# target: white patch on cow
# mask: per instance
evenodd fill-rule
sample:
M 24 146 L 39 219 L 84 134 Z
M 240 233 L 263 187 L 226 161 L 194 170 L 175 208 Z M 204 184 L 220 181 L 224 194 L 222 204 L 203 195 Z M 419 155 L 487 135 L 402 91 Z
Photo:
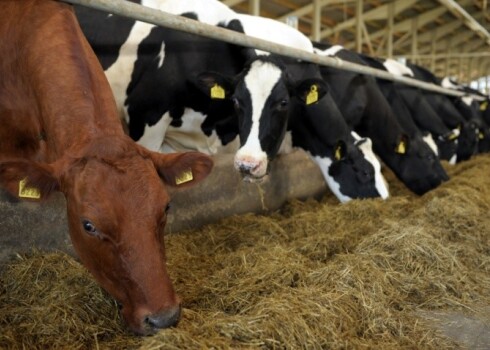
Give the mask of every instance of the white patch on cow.
M 450 159 L 448 162 L 450 163 L 448 164 L 455 165 L 457 162 L 457 154 L 454 154 Z
M 143 136 L 136 142 L 143 146 L 152 151 L 159 151 L 164 139 L 166 131 L 169 126 L 171 119 L 167 111 L 160 119 L 157 123 L 151 126 L 145 124 L 145 128 Z
M 370 138 L 366 137 L 363 142 L 358 142 L 364 140 L 356 132 L 352 131 L 351 134 L 356 140 L 356 144 L 359 148 L 363 154 L 365 159 L 370 163 L 371 163 L 374 169 L 375 183 L 375 187 L 378 193 L 382 199 L 387 199 L 389 196 L 389 189 L 388 184 L 381 172 L 381 164 L 372 149 L 372 142 Z
M 441 82 L 441 86 L 445 88 L 458 90 L 459 88 L 459 86 L 453 82 L 450 78 L 451 77 L 444 77 Z
M 353 199 L 352 198 L 343 194 L 340 190 L 340 186 L 334 179 L 334 178 L 329 175 L 329 169 L 333 162 L 330 158 L 326 157 L 315 156 L 313 157 L 310 155 L 312 159 L 319 167 L 321 171 L 328 186 L 333 193 L 339 200 L 342 204 L 349 201 Z
M 321 50 L 316 48 L 314 50 L 315 53 L 322 56 L 334 56 L 340 51 L 344 49 L 345 48 L 339 45 L 335 45 L 325 50 Z
M 413 71 L 410 68 L 403 64 L 395 60 L 391 59 L 386 59 L 383 63 L 384 67 L 388 70 L 387 71 L 395 75 L 402 76 L 407 76 L 414 77 Z
M 105 72 L 112 89 L 120 115 L 128 123 L 129 119 L 126 108 L 124 104 L 127 97 L 126 92 L 128 86 L 131 80 L 131 77 L 137 57 L 138 44 L 140 43 L 143 38 L 147 37 L 154 26 L 141 22 L 136 22 L 132 29 L 126 42 L 121 46 L 117 59 Z
M 267 168 L 267 155 L 262 149 L 259 138 L 259 132 L 260 118 L 267 99 L 271 94 L 272 90 L 282 75 L 282 71 L 276 66 L 268 62 L 256 61 L 252 64 L 244 80 L 251 97 L 252 107 L 252 122 L 250 132 L 244 145 L 240 148 L 235 157 L 235 167 L 238 169 L 244 166 L 249 166 L 251 175 L 258 177 L 265 175 Z
M 234 153 L 239 149 L 238 136 L 235 141 L 231 142 L 225 146 L 222 143 L 215 130 L 208 137 L 202 130 L 201 126 L 207 116 L 190 108 L 186 108 L 182 117 L 182 125 L 178 127 L 169 126 L 165 134 L 165 138 L 159 151 L 163 153 L 193 151 L 197 151 L 211 155 L 226 153 Z
M 313 52 L 313 46 L 310 39 L 302 33 L 294 28 L 293 28 L 282 22 L 273 19 L 262 17 L 243 14 L 237 14 L 236 18 L 240 20 L 246 34 L 250 36 L 269 41 L 279 44 L 303 50 L 309 52 Z M 257 54 L 268 54 L 270 53 L 256 49 Z
M 461 97 L 461 99 L 467 106 L 471 106 L 474 100 L 474 98 L 470 96 L 465 96 Z
M 431 134 L 429 132 L 428 134 L 423 136 L 422 138 L 424 142 L 428 145 L 435 154 L 437 156 L 439 155 L 438 150 L 438 148 Z
M 164 60 L 165 56 L 165 44 L 166 43 L 162 42 L 159 54 L 158 53 L 158 58 L 159 62 L 158 65 L 158 69 L 160 69 L 163 65 Z
M 236 13 L 223 3 L 217 0 L 143 0 L 141 5 L 178 15 L 191 12 L 197 14 L 199 22 L 215 25 L 221 22 L 226 22 L 236 17 Z

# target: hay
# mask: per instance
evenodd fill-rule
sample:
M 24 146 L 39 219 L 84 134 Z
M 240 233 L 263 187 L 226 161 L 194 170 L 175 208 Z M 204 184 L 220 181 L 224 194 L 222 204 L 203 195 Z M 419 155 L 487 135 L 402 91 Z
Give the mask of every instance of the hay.
M 116 304 L 102 291 L 79 264 L 63 254 L 34 254 L 14 260 L 4 271 L 0 281 L 0 348 L 10 348 L 191 349 L 238 349 L 261 348 L 280 349 L 371 348 L 382 349 L 403 348 L 446 349 L 458 347 L 421 315 L 433 312 L 452 312 L 476 314 L 479 309 L 490 305 L 490 176 L 490 156 L 479 156 L 454 167 L 446 166 L 452 180 L 420 198 L 412 194 L 387 171 L 392 197 L 387 200 L 361 200 L 339 205 L 333 195 L 326 195 L 322 201 L 291 201 L 283 209 L 268 216 L 250 214 L 229 218 L 199 230 L 166 236 L 168 265 L 176 290 L 183 299 L 183 317 L 177 328 L 164 330 L 151 337 L 139 338 L 127 333 L 119 318 Z

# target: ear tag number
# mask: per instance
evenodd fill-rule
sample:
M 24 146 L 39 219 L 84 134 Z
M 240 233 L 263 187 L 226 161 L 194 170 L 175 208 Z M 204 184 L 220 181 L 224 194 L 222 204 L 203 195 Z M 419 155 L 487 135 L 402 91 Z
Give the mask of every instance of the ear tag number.
M 306 98 L 306 105 L 309 105 L 314 103 L 318 101 L 318 88 L 315 84 L 311 86 L 311 87 Z
M 404 141 L 402 139 L 398 145 L 395 150 L 396 153 L 401 154 L 405 154 L 406 152 L 406 146 Z
M 37 188 L 33 187 L 28 187 L 26 186 L 27 180 L 27 178 L 25 178 L 19 182 L 19 192 L 18 194 L 20 198 L 40 199 L 41 198 L 41 194 L 39 190 Z
M 184 171 L 179 175 L 175 177 L 175 181 L 176 185 L 180 185 L 191 181 L 193 180 L 193 174 L 191 169 L 188 169 Z
M 341 152 L 341 146 L 337 146 L 335 150 L 335 160 L 339 161 L 342 157 Z
M 218 84 L 214 84 L 210 91 L 211 98 L 214 99 L 225 99 L 225 90 L 219 85 Z

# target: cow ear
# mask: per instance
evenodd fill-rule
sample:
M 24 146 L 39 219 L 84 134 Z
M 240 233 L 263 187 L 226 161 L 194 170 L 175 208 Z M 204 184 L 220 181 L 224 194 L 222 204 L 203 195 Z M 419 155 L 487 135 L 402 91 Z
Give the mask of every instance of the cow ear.
M 300 100 L 307 105 L 310 105 L 318 102 L 328 91 L 326 83 L 321 79 L 311 78 L 313 79 L 307 79 L 300 82 L 294 89 L 293 94 Z
M 182 188 L 191 186 L 197 183 L 207 177 L 211 171 L 213 166 L 213 161 L 211 157 L 202 153 L 198 152 L 172 153 L 166 154 L 151 152 L 151 157 L 160 176 L 165 183 L 171 186 Z
M 196 79 L 192 82 L 199 90 L 212 99 L 230 99 L 234 90 L 234 82 L 233 78 L 225 76 L 219 73 L 215 72 L 203 72 L 198 75 Z
M 35 162 L 23 160 L 9 161 L 0 163 L 0 184 L 13 196 L 21 199 L 34 200 L 46 200 L 54 192 L 60 190 L 60 184 L 55 167 L 49 164 L 43 164 Z
M 396 146 L 395 147 L 395 153 L 401 154 L 405 154 L 407 151 L 409 147 L 409 139 L 407 135 L 403 134 L 400 138 Z

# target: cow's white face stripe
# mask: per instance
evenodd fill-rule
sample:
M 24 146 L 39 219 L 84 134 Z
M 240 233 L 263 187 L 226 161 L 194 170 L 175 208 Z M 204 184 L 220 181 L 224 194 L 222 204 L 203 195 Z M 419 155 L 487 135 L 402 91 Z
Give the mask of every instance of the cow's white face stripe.
M 364 157 L 369 163 L 371 163 L 374 169 L 375 182 L 375 186 L 379 195 L 382 199 L 386 199 L 389 197 L 389 193 L 388 184 L 381 172 L 381 165 L 378 159 L 374 153 L 372 149 L 372 142 L 370 138 L 365 138 L 365 141 L 361 143 L 356 142 Z M 358 141 L 363 140 L 356 132 L 352 131 L 351 133 L 354 138 Z
M 438 149 L 436 144 L 431 134 L 427 134 L 426 136 L 423 136 L 423 139 L 426 144 L 428 144 L 428 145 L 435 154 L 436 156 L 440 155 L 438 153 Z
M 352 198 L 343 194 L 340 190 L 340 185 L 336 182 L 334 178 L 329 175 L 329 169 L 332 163 L 333 163 L 331 159 L 327 157 L 322 157 L 316 156 L 312 158 L 319 167 L 326 181 L 329 188 L 339 200 L 342 204 L 349 201 L 353 199 Z
M 274 87 L 281 77 L 282 71 L 276 66 L 268 62 L 256 61 L 252 64 L 244 80 L 246 88 L 250 94 L 252 107 L 251 127 L 250 132 L 245 143 L 236 154 L 235 163 L 238 167 L 241 161 L 248 163 L 256 162 L 258 167 L 255 175 L 260 176 L 264 175 L 267 169 L 267 155 L 262 149 L 259 138 L 260 122 L 260 118 L 264 109 L 266 101 L 271 94 Z
M 159 69 L 163 66 L 165 55 L 165 44 L 166 43 L 162 42 L 159 54 L 158 53 L 158 58 L 159 62 L 158 65 L 158 69 Z

